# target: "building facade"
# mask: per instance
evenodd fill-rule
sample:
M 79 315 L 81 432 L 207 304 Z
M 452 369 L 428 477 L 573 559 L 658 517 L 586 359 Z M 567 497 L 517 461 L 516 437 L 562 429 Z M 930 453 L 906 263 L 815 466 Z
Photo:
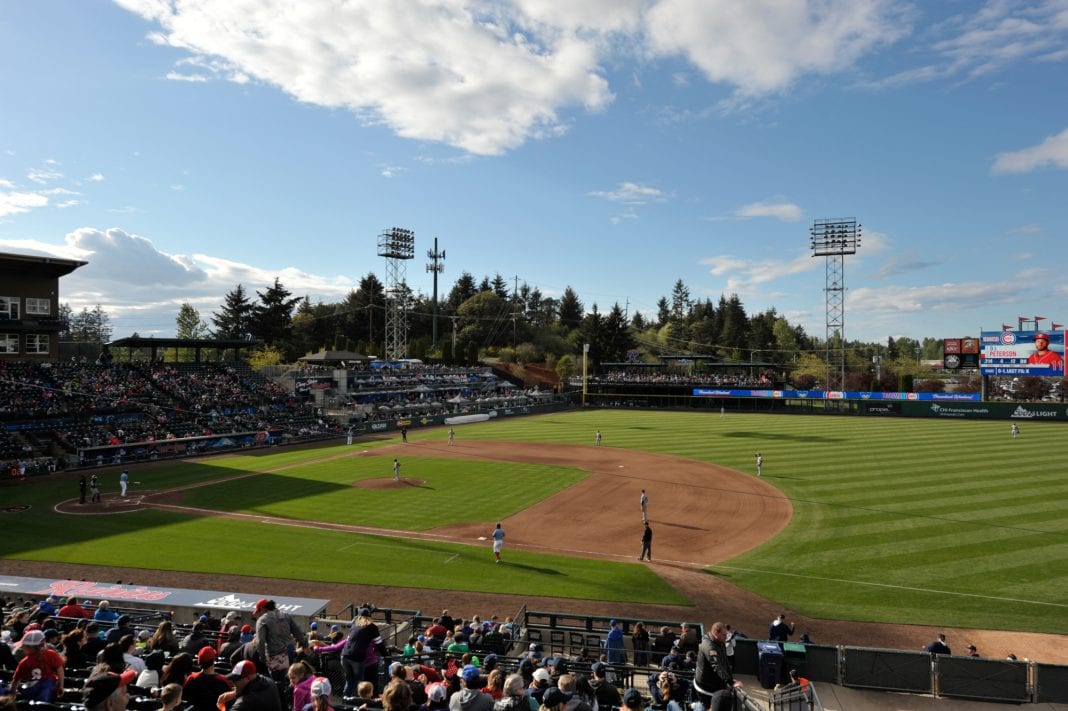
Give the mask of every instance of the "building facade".
M 59 278 L 88 263 L 83 261 L 6 253 L 0 253 L 0 360 L 57 361 L 59 349 L 58 336 L 62 326 L 59 316 Z

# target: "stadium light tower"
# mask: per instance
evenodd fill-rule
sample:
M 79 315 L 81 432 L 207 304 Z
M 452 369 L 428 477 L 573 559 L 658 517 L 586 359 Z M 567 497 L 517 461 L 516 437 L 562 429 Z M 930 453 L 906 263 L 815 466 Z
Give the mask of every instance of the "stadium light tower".
M 426 271 L 433 273 L 432 319 L 432 347 L 436 349 L 438 341 L 438 274 L 444 271 L 444 264 L 442 263 L 446 256 L 445 250 L 438 251 L 438 241 L 435 236 L 433 249 L 427 251 L 427 257 L 432 262 L 426 265 Z
M 828 371 L 826 390 L 839 391 L 844 388 L 845 376 L 845 340 L 844 322 L 845 304 L 844 255 L 855 254 L 861 242 L 861 227 L 854 218 L 816 219 L 810 231 L 812 257 L 826 257 L 825 274 L 826 325 L 826 356 Z
M 409 292 L 406 282 L 406 260 L 414 259 L 414 232 L 403 228 L 393 227 L 382 232 L 378 237 L 378 256 L 386 258 L 386 277 L 385 358 L 396 359 L 405 357 L 407 353 L 407 315 Z

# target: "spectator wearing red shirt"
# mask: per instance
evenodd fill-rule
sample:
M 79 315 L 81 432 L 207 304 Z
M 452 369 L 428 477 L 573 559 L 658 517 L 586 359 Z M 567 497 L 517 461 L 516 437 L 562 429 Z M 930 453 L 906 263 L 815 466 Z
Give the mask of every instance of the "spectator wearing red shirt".
M 45 646 L 45 634 L 40 629 L 26 632 L 20 644 L 25 654 L 17 666 L 11 681 L 12 688 L 16 688 L 21 682 L 32 682 L 25 691 L 19 692 L 19 699 L 50 702 L 56 689 L 63 689 L 64 658 L 52 648 Z
M 72 597 L 66 597 L 63 607 L 60 608 L 57 614 L 59 617 L 85 619 L 92 617 L 84 607 L 79 604 L 76 598 Z

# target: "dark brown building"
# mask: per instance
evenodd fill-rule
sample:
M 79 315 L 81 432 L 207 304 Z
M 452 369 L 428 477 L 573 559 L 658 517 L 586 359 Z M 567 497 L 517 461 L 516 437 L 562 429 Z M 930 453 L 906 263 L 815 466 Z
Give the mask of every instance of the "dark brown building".
M 0 359 L 9 360 L 55 361 L 58 357 L 58 334 L 62 326 L 59 319 L 59 278 L 88 263 L 83 261 L 37 256 L 0 253 Z

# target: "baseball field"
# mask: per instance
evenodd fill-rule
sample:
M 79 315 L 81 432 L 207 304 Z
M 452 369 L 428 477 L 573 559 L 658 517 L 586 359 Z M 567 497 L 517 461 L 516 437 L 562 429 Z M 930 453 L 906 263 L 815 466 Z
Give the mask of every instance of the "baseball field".
M 860 638 L 869 622 L 928 627 L 1064 635 L 1068 624 L 1068 481 L 1057 462 L 1067 431 L 1054 423 L 1022 422 L 1020 438 L 1011 439 L 1007 422 L 590 410 L 458 426 L 456 446 L 446 445 L 447 429 L 413 430 L 406 445 L 396 437 L 357 440 L 354 444 L 270 451 L 131 467 L 132 490 L 125 501 L 118 497 L 118 471 L 102 469 L 103 503 L 79 505 L 77 478 L 55 477 L 3 488 L 7 506 L 30 508 L 8 514 L 0 555 L 24 575 L 31 566 L 41 575 L 121 569 L 182 585 L 182 576 L 272 579 L 291 590 L 310 584 L 359 585 L 448 596 L 491 595 L 546 600 L 542 605 L 600 607 L 607 615 L 652 604 L 658 613 L 701 619 L 731 610 L 724 597 L 759 608 L 757 620 L 782 607 L 825 635 L 853 622 Z M 642 530 L 639 494 L 648 490 L 654 563 L 636 561 Z M 494 564 L 486 538 L 499 520 L 507 532 L 503 566 Z M 763 478 L 756 478 L 755 453 L 764 455 Z M 393 481 L 393 458 L 401 462 L 401 481 Z

